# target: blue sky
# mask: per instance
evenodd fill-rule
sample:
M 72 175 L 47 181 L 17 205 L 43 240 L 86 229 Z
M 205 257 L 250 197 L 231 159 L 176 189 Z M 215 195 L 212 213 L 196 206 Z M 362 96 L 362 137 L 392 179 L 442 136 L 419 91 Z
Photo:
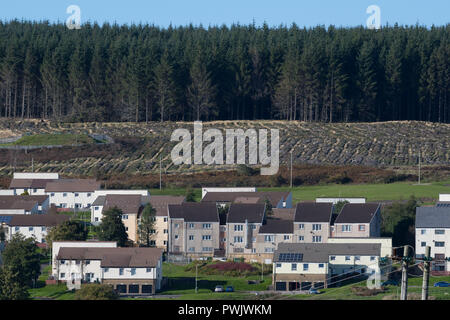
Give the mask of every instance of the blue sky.
M 294 22 L 300 26 L 332 25 L 341 26 L 350 26 L 365 25 L 369 16 L 366 12 L 366 8 L 371 4 L 378 5 L 381 10 L 381 25 L 389 24 L 412 25 L 417 23 L 428 26 L 435 25 L 444 25 L 449 23 L 450 0 L 317 0 L 224 0 L 220 1 L 212 0 L 108 0 L 10 0 L 7 4 L 3 3 L 0 8 L 0 19 L 5 20 L 17 19 L 34 20 L 48 20 L 52 22 L 65 22 L 69 16 L 66 12 L 66 8 L 70 5 L 78 5 L 81 10 L 81 23 L 88 21 L 101 23 L 106 22 L 123 24 L 138 23 L 148 23 L 166 27 L 170 24 L 177 26 L 191 23 L 195 25 L 201 24 L 205 26 L 237 23 L 244 24 L 255 23 L 260 26 L 265 20 L 271 27 L 283 24 L 289 25 Z

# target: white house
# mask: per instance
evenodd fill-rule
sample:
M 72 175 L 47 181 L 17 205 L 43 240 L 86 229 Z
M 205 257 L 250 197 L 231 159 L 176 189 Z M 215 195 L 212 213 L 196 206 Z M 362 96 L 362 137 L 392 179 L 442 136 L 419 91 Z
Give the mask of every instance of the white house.
M 450 194 L 439 194 L 439 201 L 444 202 L 450 202 Z
M 162 249 L 154 248 L 136 248 L 132 247 L 122 248 L 102 248 L 96 247 L 86 248 L 60 247 L 56 259 L 56 279 L 60 281 L 73 281 L 81 279 L 81 281 L 86 283 L 97 282 L 112 285 L 119 294 L 134 295 L 149 295 L 154 294 L 161 288 L 162 276 Z
M 24 196 L 10 195 L 0 195 L 0 215 L 15 215 L 34 214 L 47 213 L 49 206 L 49 197 L 45 195 Z
M 56 258 L 59 252 L 60 248 L 64 247 L 69 248 L 117 248 L 117 243 L 113 241 L 53 241 L 52 246 L 52 274 L 55 278 L 57 275 L 56 262 Z
M 256 192 L 256 187 L 203 187 L 202 190 L 202 200 L 208 192 Z
M 63 179 L 61 180 L 54 181 L 46 183 L 45 191 L 50 197 L 50 203 L 60 208 L 85 209 L 91 206 L 95 199 L 94 192 L 100 189 L 101 183 L 93 179 Z
M 26 192 L 30 195 L 45 195 L 45 188 L 48 182 L 59 180 L 59 173 L 14 173 L 10 185 L 9 189 L 13 190 L 15 195 L 20 195 Z
M 420 207 L 416 208 L 415 234 L 416 236 L 415 243 L 416 241 L 415 249 L 416 257 L 420 259 L 424 257 L 426 245 L 431 247 L 431 256 L 434 260 L 432 263 L 432 272 L 441 272 L 446 274 L 450 274 L 450 262 L 444 259 L 450 257 L 450 208 L 449 206 L 437 204 L 435 207 Z
M 27 238 L 34 238 L 37 242 L 42 244 L 47 243 L 45 239 L 48 233 L 49 229 L 58 225 L 61 223 L 70 219 L 70 216 L 65 215 L 49 214 L 43 214 L 41 215 L 13 215 L 9 221 L 5 223 L 7 229 L 6 236 L 6 240 L 10 241 L 13 236 L 18 233 L 22 234 Z
M 273 273 L 273 283 L 275 290 L 289 291 L 296 290 L 307 290 L 312 287 L 317 288 L 324 288 L 338 286 L 340 281 L 356 275 L 367 276 L 379 274 L 381 279 L 384 274 L 380 259 L 381 244 L 355 244 L 321 243 L 280 243 L 274 254 Z
M 318 203 L 331 203 L 336 204 L 340 202 L 356 203 L 360 203 L 361 204 L 366 203 L 366 198 L 346 198 L 341 197 L 337 198 L 316 198 L 315 202 L 316 201 Z

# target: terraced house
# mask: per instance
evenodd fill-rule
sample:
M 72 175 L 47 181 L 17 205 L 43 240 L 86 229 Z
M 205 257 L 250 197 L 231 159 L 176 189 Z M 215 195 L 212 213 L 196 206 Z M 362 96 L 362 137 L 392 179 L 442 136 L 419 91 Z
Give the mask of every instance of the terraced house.
M 381 244 L 345 244 L 315 243 L 281 243 L 275 252 L 273 264 L 273 285 L 276 290 L 288 291 L 299 290 L 307 290 L 312 287 L 317 288 L 324 288 L 336 286 L 342 280 L 351 276 L 355 276 L 360 275 L 366 277 L 379 272 L 381 278 L 383 271 L 380 261 Z
M 343 206 L 341 211 L 334 222 L 334 226 L 331 230 L 331 237 L 352 237 L 356 238 L 361 237 L 380 237 L 381 231 L 381 215 L 380 211 L 381 205 L 378 203 L 366 203 L 362 204 L 358 203 L 348 203 Z
M 45 188 L 45 192 L 50 195 L 50 204 L 59 208 L 82 209 L 90 208 L 95 199 L 94 194 L 95 191 L 100 189 L 101 183 L 93 179 L 62 179 L 56 181 L 48 182 Z
M 331 203 L 301 202 L 296 205 L 293 225 L 293 230 L 294 238 L 292 242 L 297 243 L 326 243 L 330 235 L 330 228 L 333 211 L 333 204 Z
M 150 295 L 154 294 L 161 288 L 162 274 L 162 249 L 154 248 L 130 248 L 80 247 L 60 247 L 56 259 L 56 264 L 55 268 L 58 281 L 79 281 L 87 283 L 92 282 L 98 282 L 112 285 L 119 294 L 128 295 Z
M 186 202 L 179 204 L 168 204 L 169 222 L 168 241 L 168 251 L 172 254 L 180 254 L 194 258 L 207 257 L 213 257 L 215 250 L 220 250 L 219 243 L 219 216 L 216 204 L 212 203 L 195 203 Z
M 257 246 L 256 242 L 260 227 L 263 225 L 265 218 L 265 214 L 266 208 L 265 204 L 259 203 L 251 204 L 233 203 L 230 207 L 226 219 L 226 256 L 229 258 L 243 258 L 247 260 L 252 260 L 261 259 L 257 252 Z
M 10 184 L 9 189 L 13 190 L 15 195 L 20 195 L 24 193 L 28 193 L 30 195 L 46 195 L 45 189 L 48 182 L 58 181 L 60 177 L 58 173 L 14 173 Z

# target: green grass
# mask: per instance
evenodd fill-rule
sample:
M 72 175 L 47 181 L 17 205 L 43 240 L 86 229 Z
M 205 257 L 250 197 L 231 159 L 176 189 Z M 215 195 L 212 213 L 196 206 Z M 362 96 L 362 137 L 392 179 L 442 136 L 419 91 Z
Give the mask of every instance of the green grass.
M 32 135 L 24 136 L 18 140 L 12 143 L 4 144 L 2 145 L 9 146 L 34 146 L 57 145 L 61 145 L 84 144 L 91 144 L 97 141 L 87 135 L 83 134 L 36 134 Z
M 74 293 L 70 291 L 67 290 L 67 286 L 64 284 L 59 284 L 57 285 L 51 285 L 43 286 L 39 288 L 30 289 L 29 291 L 31 299 L 48 298 L 49 298 L 57 300 L 72 300 L 74 297 Z
M 333 184 L 295 187 L 292 189 L 293 197 L 293 203 L 301 201 L 310 201 L 314 200 L 318 197 L 365 197 L 369 201 L 396 200 L 406 200 L 412 195 L 422 199 L 438 199 L 440 193 L 450 193 L 450 181 L 443 181 L 439 182 L 433 182 L 426 184 L 416 185 L 410 182 L 402 182 L 387 184 Z M 182 188 L 177 188 L 171 189 L 151 189 L 150 193 L 154 195 L 186 195 L 186 189 Z M 290 187 L 274 187 L 272 188 L 256 188 L 260 191 L 289 191 Z M 194 189 L 196 201 L 201 201 L 201 188 Z

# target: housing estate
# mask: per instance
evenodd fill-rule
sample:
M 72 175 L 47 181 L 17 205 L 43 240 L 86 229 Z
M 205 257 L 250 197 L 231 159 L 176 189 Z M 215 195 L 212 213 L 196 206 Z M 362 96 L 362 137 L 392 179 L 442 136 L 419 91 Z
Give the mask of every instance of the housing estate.
M 0 215 L 13 215 L 38 214 L 47 213 L 49 206 L 49 197 L 45 195 L 23 195 L 25 196 L 17 195 L 0 195 Z

